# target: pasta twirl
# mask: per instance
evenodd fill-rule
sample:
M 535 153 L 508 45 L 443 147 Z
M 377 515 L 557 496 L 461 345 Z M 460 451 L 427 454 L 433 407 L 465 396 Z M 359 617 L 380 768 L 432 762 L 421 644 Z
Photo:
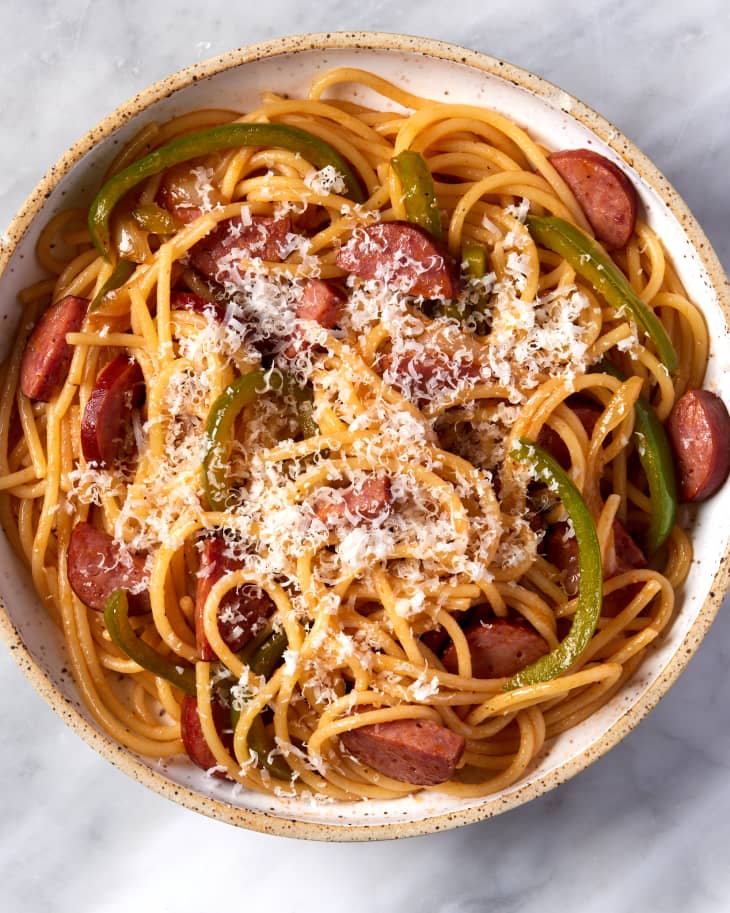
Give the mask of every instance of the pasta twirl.
M 24 308 L 61 328 L 61 344 L 34 330 L 50 393 L 29 375 L 28 334 L 22 331 L 4 368 L 0 414 L 0 509 L 4 528 L 31 572 L 40 597 L 63 630 L 76 683 L 95 721 L 118 742 L 141 754 L 165 758 L 187 751 L 193 761 L 257 791 L 339 798 L 395 798 L 426 786 L 464 797 L 492 793 L 521 778 L 548 739 L 591 715 L 617 692 L 667 625 L 691 559 L 690 540 L 677 524 L 656 525 L 657 509 L 672 500 L 666 468 L 652 463 L 640 441 L 661 430 L 678 397 L 702 384 L 709 342 L 701 314 L 686 294 L 655 233 L 640 217 L 609 255 L 591 239 L 602 230 L 574 178 L 517 124 L 488 108 L 431 103 L 363 71 L 343 69 L 321 75 L 303 100 L 268 94 L 253 112 L 199 111 L 144 131 L 116 159 L 92 212 L 66 211 L 50 220 L 38 243 L 38 261 L 51 276 L 21 294 Z M 591 581 L 577 577 L 577 517 L 512 452 L 519 442 L 538 442 L 571 479 L 595 536 L 604 578 L 602 612 L 578 658 L 539 680 L 530 678 L 531 663 L 558 655 Z M 384 99 L 379 111 L 330 97 L 346 81 L 366 86 Z M 593 261 L 616 278 L 613 291 L 586 271 Z M 152 168 L 142 153 L 173 148 L 164 167 Z M 115 275 L 115 259 L 132 264 Z M 616 294 L 634 308 L 615 307 Z

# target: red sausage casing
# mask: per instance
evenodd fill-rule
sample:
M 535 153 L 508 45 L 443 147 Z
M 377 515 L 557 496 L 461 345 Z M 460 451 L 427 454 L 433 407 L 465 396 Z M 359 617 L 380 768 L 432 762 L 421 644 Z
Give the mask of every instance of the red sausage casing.
M 622 170 L 605 157 L 589 149 L 575 149 L 555 152 L 548 159 L 568 185 L 582 208 L 597 237 L 609 250 L 624 247 L 634 232 L 637 210 L 637 195 L 634 186 Z
M 198 703 L 195 697 L 187 695 L 183 698 L 181 705 L 181 736 L 186 751 L 191 761 L 199 767 L 206 770 L 217 767 L 218 763 L 207 742 L 204 735 L 198 712 Z M 226 709 L 216 701 L 211 701 L 211 707 L 214 725 L 224 744 L 231 743 L 230 735 L 225 731 L 230 729 L 230 722 Z M 215 770 L 212 775 L 228 779 L 227 775 L 222 770 Z
M 697 389 L 687 391 L 676 403 L 667 422 L 667 429 L 675 456 L 680 500 L 686 502 L 700 501 L 709 497 L 719 489 L 727 477 L 730 470 L 730 418 L 726 406 L 719 397 L 707 390 Z
M 89 303 L 88 299 L 70 295 L 58 300 L 46 310 L 35 327 L 25 348 L 20 369 L 20 391 L 32 400 L 49 401 L 59 392 L 66 380 L 73 355 L 73 347 L 66 342 L 66 334 L 80 331 Z

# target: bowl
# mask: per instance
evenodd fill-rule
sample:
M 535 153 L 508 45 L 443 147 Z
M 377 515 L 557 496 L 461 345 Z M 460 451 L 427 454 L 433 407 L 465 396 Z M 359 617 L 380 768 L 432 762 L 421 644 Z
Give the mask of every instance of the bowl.
M 77 202 L 88 203 L 116 149 L 147 123 L 206 106 L 244 110 L 255 105 L 262 90 L 300 93 L 315 74 L 334 66 L 367 68 L 422 96 L 494 107 L 528 128 L 533 137 L 551 148 L 590 147 L 619 163 L 636 185 L 650 224 L 659 234 L 691 298 L 701 304 L 710 331 L 711 349 L 706 386 L 730 398 L 730 347 L 727 343 L 730 297 L 727 281 L 707 239 L 682 200 L 656 167 L 606 120 L 567 93 L 536 76 L 492 57 L 432 40 L 378 33 L 329 33 L 286 38 L 241 49 L 185 69 L 139 93 L 78 141 L 44 177 L 11 223 L 0 250 L 0 315 L 8 328 L 20 320 L 15 293 L 41 276 L 32 252 L 42 226 L 56 212 Z M 59 632 L 40 604 L 24 566 L 17 560 L 4 536 L 0 536 L 0 632 L 26 676 L 67 724 L 107 759 L 133 778 L 183 806 L 232 824 L 272 834 L 339 841 L 404 837 L 447 829 L 493 816 L 550 790 L 588 766 L 628 734 L 669 689 L 701 642 L 719 608 L 729 580 L 730 486 L 698 511 L 691 530 L 696 555 L 688 579 L 681 592 L 671 627 L 653 647 L 633 677 L 599 712 L 547 744 L 525 778 L 487 798 L 461 800 L 427 790 L 400 801 L 320 804 L 255 795 L 205 774 L 182 760 L 160 763 L 125 750 L 96 728 L 81 701 L 66 667 L 65 649 Z M 339 93 L 361 102 L 364 95 L 342 86 Z M 0 345 L 0 359 L 12 336 L 7 331 Z

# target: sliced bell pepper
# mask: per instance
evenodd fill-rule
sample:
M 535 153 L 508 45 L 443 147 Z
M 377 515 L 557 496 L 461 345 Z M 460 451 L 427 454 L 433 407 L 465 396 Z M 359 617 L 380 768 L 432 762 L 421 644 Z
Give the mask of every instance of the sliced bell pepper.
M 137 206 L 132 212 L 133 218 L 142 229 L 155 234 L 171 234 L 183 227 L 182 221 L 174 215 L 155 203 L 148 203 Z
M 262 719 L 259 715 L 253 722 L 248 732 L 248 745 L 257 754 L 258 766 L 264 768 L 277 779 L 290 780 L 291 771 L 284 759 L 276 755 L 270 756 L 274 746 L 268 736 Z M 280 661 L 288 643 L 286 633 L 282 630 L 274 632 L 255 650 L 248 663 L 252 672 L 268 679 Z M 240 711 L 231 706 L 231 724 L 234 732 L 240 716 Z
M 203 487 L 210 507 L 214 510 L 225 510 L 230 488 L 227 481 L 227 469 L 235 422 L 242 409 L 261 395 L 270 392 L 280 392 L 291 393 L 296 400 L 300 426 L 305 437 L 316 434 L 318 430 L 311 413 L 311 394 L 276 369 L 267 371 L 257 370 L 236 379 L 215 401 L 208 416 L 206 427 L 207 449 L 202 462 Z
M 511 677 L 504 686 L 506 690 L 553 680 L 568 670 L 587 646 L 596 629 L 601 610 L 603 578 L 600 546 L 592 516 L 581 494 L 557 461 L 540 447 L 522 438 L 513 445 L 510 455 L 516 460 L 529 464 L 536 476 L 558 495 L 566 509 L 571 520 L 578 546 L 580 585 L 577 607 L 569 633 L 556 648 Z
M 423 157 L 417 152 L 406 150 L 391 159 L 391 166 L 398 177 L 402 186 L 405 207 L 408 220 L 422 228 L 439 240 L 442 235 L 441 220 L 432 175 Z
M 652 309 L 637 296 L 626 277 L 599 245 L 580 230 L 568 222 L 558 217 L 527 216 L 527 225 L 534 239 L 543 246 L 564 257 L 577 273 L 587 280 L 619 314 L 629 313 L 652 339 L 660 359 L 670 373 L 676 371 L 678 364 L 677 353 L 666 330 Z
M 127 592 L 123 589 L 117 589 L 110 595 L 105 604 L 104 611 L 105 624 L 112 640 L 127 656 L 143 668 L 166 680 L 190 696 L 196 696 L 196 685 L 194 669 L 163 657 L 136 635 L 129 622 Z
M 117 289 L 123 285 L 130 277 L 136 268 L 137 264 L 129 260 L 124 259 L 120 259 L 117 263 L 113 271 L 98 293 L 94 297 L 89 306 L 88 312 L 92 313 L 98 310 L 102 305 L 106 296 L 112 291 Z
M 470 241 L 465 241 L 462 247 L 462 266 L 465 267 L 467 273 L 471 278 L 480 279 L 486 275 L 487 261 L 487 253 L 485 247 L 478 243 Z
M 639 458 L 647 480 L 652 509 L 649 529 L 647 536 L 647 549 L 649 556 L 655 553 L 666 541 L 675 522 L 678 506 L 675 471 L 671 447 L 666 432 L 653 407 L 642 395 L 636 402 L 634 407 L 635 419 L 634 435 L 636 439 Z M 611 363 L 605 360 L 598 368 L 624 382 L 625 376 Z
M 248 146 L 255 146 L 283 148 L 299 154 L 318 168 L 333 166 L 343 177 L 347 186 L 348 196 L 357 203 L 364 203 L 364 195 L 358 180 L 343 157 L 326 142 L 299 128 L 282 124 L 246 123 L 235 123 L 215 127 L 174 140 L 128 166 L 113 176 L 99 191 L 90 206 L 88 220 L 93 243 L 103 257 L 109 259 L 111 246 L 109 224 L 113 209 L 123 196 L 146 179 L 161 172 L 174 165 L 223 150 Z

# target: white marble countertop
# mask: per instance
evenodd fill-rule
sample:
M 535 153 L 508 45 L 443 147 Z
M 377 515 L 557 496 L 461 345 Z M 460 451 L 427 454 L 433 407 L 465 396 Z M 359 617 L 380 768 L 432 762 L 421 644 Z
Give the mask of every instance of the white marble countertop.
M 0 650 L 0 704 L 4 728 L 0 744 L 0 908 L 8 913 L 58 911 L 195 911 L 221 909 L 371 913 L 418 910 L 457 913 L 576 910 L 618 913 L 640 909 L 682 913 L 730 911 L 730 715 L 730 605 L 726 604 L 708 638 L 676 686 L 638 730 L 591 768 L 553 793 L 500 817 L 458 831 L 395 843 L 352 845 L 307 844 L 240 831 L 182 809 L 146 790 L 105 762 L 65 727 L 26 681 L 5 650 Z M 725 0 L 621 0 L 470 0 L 309 4 L 280 0 L 264 2 L 124 0 L 5 0 L 0 5 L 0 106 L 4 134 L 0 149 L 0 222 L 3 228 L 49 164 L 107 112 L 149 83 L 189 63 L 244 44 L 289 33 L 360 29 L 400 31 L 440 38 L 485 51 L 536 72 L 581 98 L 613 121 L 648 154 L 684 196 L 730 271 L 729 209 L 730 9 Z

